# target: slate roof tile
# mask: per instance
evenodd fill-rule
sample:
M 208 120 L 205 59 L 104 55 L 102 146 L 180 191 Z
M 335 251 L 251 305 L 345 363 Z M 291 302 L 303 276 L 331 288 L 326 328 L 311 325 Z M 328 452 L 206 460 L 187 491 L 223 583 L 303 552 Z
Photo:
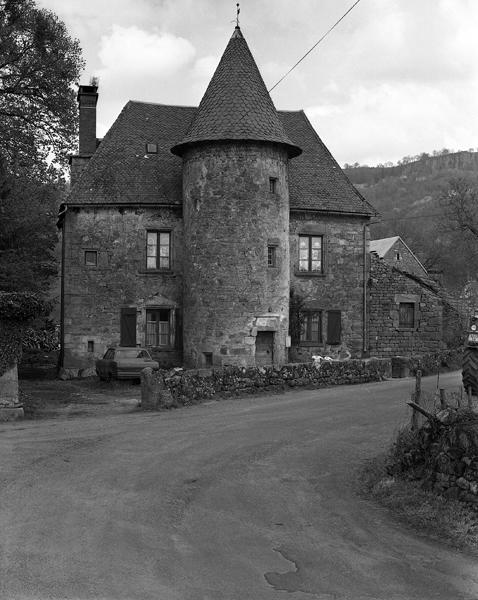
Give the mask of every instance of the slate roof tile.
M 277 112 L 248 46 L 239 28 L 237 26 L 200 103 L 195 117 L 182 141 L 173 147 L 172 151 L 180 155 L 188 145 L 200 142 L 215 140 L 251 140 L 276 142 L 287 146 L 290 157 L 300 155 L 300 149 L 290 141 L 278 117 Z
M 182 159 L 171 153 L 170 148 L 183 138 L 197 111 L 196 107 L 185 107 L 130 101 L 126 105 L 98 148 L 70 193 L 67 204 L 165 204 L 182 205 Z M 289 161 L 289 192 L 291 209 L 302 209 L 354 214 L 375 215 L 376 211 L 363 198 L 353 186 L 320 139 L 303 111 L 279 111 L 278 115 L 288 137 L 303 148 L 303 153 Z M 158 154 L 146 154 L 146 145 L 149 141 L 158 144 Z

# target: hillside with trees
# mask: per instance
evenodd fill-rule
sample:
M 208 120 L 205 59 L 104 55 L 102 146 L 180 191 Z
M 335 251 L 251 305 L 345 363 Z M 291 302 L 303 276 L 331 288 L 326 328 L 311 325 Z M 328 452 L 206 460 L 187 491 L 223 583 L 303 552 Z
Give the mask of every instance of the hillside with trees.
M 344 165 L 344 171 L 361 193 L 380 213 L 371 228 L 372 239 L 400 235 L 417 255 L 428 270 L 443 271 L 444 282 L 450 289 L 459 290 L 468 282 L 477 278 L 478 242 L 478 155 L 474 150 L 454 152 L 444 149 L 430 154 L 424 153 L 418 156 L 404 158 L 395 165 L 388 163 L 371 167 L 364 165 Z

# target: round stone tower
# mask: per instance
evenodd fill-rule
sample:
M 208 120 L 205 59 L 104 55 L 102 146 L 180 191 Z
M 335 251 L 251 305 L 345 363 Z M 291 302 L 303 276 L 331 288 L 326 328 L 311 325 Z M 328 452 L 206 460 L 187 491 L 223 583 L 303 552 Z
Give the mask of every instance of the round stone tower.
M 186 137 L 171 150 L 183 158 L 184 280 L 183 348 L 185 365 L 193 367 L 219 365 L 280 365 L 286 360 L 287 346 L 290 278 L 289 271 L 289 217 L 288 160 L 302 152 L 287 137 L 261 76 L 240 30 L 237 26 L 201 102 Z

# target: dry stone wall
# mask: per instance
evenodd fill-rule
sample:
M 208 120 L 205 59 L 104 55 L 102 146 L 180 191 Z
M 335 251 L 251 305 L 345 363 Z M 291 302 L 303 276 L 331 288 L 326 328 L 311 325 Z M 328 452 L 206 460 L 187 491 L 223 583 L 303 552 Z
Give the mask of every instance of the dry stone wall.
M 434 490 L 449 498 L 462 500 L 468 503 L 478 510 L 478 414 L 464 409 L 448 408 L 437 413 L 435 423 L 427 422 L 419 431 L 419 441 L 416 447 L 410 449 L 404 457 L 414 478 L 422 480 L 425 488 Z
M 278 392 L 295 388 L 307 388 L 314 389 L 337 385 L 345 385 L 383 380 L 390 375 L 390 361 L 386 359 L 371 359 L 369 360 L 357 360 L 322 362 L 319 367 L 311 363 L 299 364 L 287 364 L 280 368 L 266 367 L 227 367 L 220 369 L 179 370 L 154 372 L 150 369 L 143 370 L 141 379 L 142 383 L 142 408 L 153 409 L 194 404 L 212 398 L 216 399 L 267 392 Z

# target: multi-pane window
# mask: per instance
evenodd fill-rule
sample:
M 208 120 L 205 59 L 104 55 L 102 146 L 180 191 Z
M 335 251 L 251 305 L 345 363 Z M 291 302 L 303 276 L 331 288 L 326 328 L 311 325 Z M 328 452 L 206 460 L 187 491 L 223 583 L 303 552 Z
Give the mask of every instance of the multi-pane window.
M 163 347 L 171 345 L 171 310 L 167 309 L 152 309 L 146 311 L 146 346 L 153 347 Z
M 320 273 L 323 271 L 322 242 L 322 236 L 304 235 L 299 235 L 299 271 L 304 272 L 309 272 Z
M 152 269 L 171 270 L 171 233 L 168 231 L 147 231 L 147 269 Z
M 269 245 L 268 248 L 268 267 L 276 267 L 277 265 L 277 246 L 273 245 Z
M 415 302 L 399 302 L 399 328 L 407 328 L 411 329 L 415 327 Z
M 301 342 L 320 343 L 322 340 L 322 331 L 321 314 L 320 310 L 315 312 L 306 312 L 304 315 L 304 319 L 300 338 Z
M 146 146 L 146 152 L 149 153 L 156 153 L 158 152 L 158 148 L 156 143 L 147 143 Z

